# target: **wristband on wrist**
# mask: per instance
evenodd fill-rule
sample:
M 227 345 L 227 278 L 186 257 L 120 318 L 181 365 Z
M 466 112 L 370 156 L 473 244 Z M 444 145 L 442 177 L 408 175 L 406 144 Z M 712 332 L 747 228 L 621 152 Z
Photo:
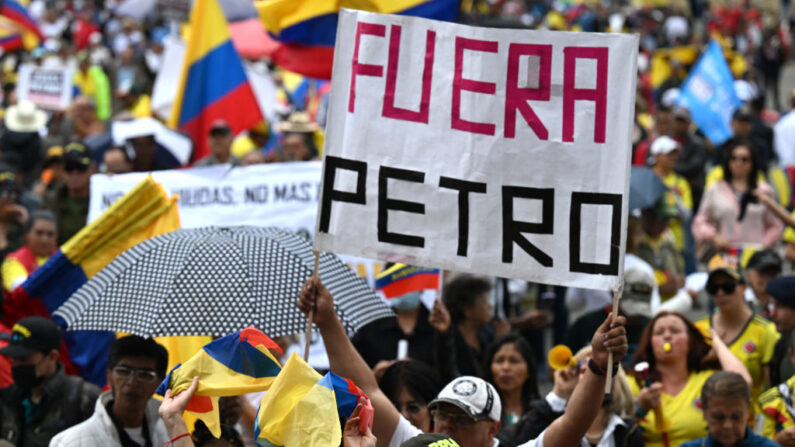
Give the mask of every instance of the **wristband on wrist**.
M 606 376 L 606 371 L 600 366 L 593 361 L 593 359 L 589 359 L 588 364 L 589 369 L 595 374 L 599 376 Z M 618 369 L 618 362 L 613 364 L 612 373 L 612 377 L 616 376 Z
M 648 411 L 643 409 L 640 405 L 636 403 L 635 406 L 635 414 L 639 419 L 643 419 L 647 415 Z
M 161 447 L 164 447 L 169 446 L 174 444 L 174 442 L 184 437 L 186 437 L 192 435 L 188 432 L 187 432 L 173 438 L 169 441 L 161 445 Z

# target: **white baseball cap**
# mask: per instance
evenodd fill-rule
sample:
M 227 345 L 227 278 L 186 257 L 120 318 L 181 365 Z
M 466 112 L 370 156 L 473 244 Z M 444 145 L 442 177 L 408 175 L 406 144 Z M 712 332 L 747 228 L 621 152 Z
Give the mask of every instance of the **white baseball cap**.
M 679 149 L 679 144 L 672 138 L 668 136 L 663 135 L 656 138 L 651 145 L 650 150 L 651 154 L 654 155 L 667 154 L 673 151 Z
M 499 421 L 501 414 L 501 401 L 499 395 L 494 387 L 483 379 L 472 376 L 461 376 L 447 384 L 433 401 L 427 406 L 431 409 L 440 403 L 448 403 L 461 409 L 475 420 L 486 420 Z

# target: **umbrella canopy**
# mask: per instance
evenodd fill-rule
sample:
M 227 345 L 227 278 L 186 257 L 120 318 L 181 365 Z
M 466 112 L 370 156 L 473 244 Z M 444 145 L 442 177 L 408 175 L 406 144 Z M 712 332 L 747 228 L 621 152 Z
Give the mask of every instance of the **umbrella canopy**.
M 253 227 L 182 229 L 144 241 L 120 255 L 79 289 L 55 313 L 66 320 L 70 330 L 115 330 L 143 336 L 206 335 L 221 336 L 252 325 L 273 337 L 304 332 L 307 321 L 295 305 L 300 288 L 306 279 L 312 275 L 314 258 L 309 242 L 302 237 L 281 229 Z M 334 296 L 337 312 L 347 330 L 354 331 L 376 319 L 393 316 L 389 308 L 364 281 L 332 254 L 324 254 L 320 257 L 319 277 Z
M 653 207 L 659 198 L 668 188 L 654 171 L 646 167 L 633 167 L 631 171 L 630 186 L 630 198 L 629 209 L 632 210 Z

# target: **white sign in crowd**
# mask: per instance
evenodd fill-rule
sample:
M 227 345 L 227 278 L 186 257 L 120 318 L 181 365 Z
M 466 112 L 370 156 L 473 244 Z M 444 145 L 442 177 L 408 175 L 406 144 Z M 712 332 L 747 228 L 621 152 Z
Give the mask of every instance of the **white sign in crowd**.
M 68 68 L 40 67 L 27 63 L 21 65 L 18 71 L 17 86 L 16 85 L 18 100 L 30 100 L 42 109 L 51 110 L 63 110 L 67 108 L 72 99 L 73 93 L 73 79 L 74 71 Z
M 247 167 L 231 167 L 226 165 L 178 170 L 157 171 L 152 173 L 153 179 L 161 184 L 170 193 L 179 195 L 178 206 L 182 228 L 241 225 L 272 226 L 289 229 L 308 236 L 312 234 L 316 216 L 321 164 L 317 162 L 252 165 Z M 141 181 L 149 173 L 132 173 L 120 175 L 92 175 L 88 221 L 92 222 L 115 201 Z
M 315 242 L 318 250 L 554 284 L 604 289 L 615 288 L 622 273 L 625 241 L 638 38 L 633 35 L 487 29 L 421 19 L 344 10 L 340 15 L 332 80 L 332 89 Z

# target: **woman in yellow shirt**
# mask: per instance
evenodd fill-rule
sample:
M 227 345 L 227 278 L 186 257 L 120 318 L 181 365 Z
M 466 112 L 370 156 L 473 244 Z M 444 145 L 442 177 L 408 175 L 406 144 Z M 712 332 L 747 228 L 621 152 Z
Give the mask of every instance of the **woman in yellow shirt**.
M 716 257 L 710 264 L 710 273 L 705 287 L 717 309 L 715 313 L 696 322 L 696 326 L 706 336 L 713 329 L 730 350 L 746 367 L 753 381 L 751 388 L 751 427 L 755 426 L 754 417 L 761 414 L 761 408 L 757 401 L 762 392 L 769 384 L 769 364 L 773 356 L 776 344 L 780 336 L 773 323 L 755 314 L 745 302 L 745 284 L 737 271 L 731 266 L 720 258 Z
M 729 350 L 719 337 L 713 336 L 713 350 L 718 362 L 710 354 L 712 350 L 697 328 L 679 313 L 663 311 L 656 315 L 645 329 L 635 355 L 635 364 L 647 362 L 649 366 L 649 386 L 642 376 L 629 381 L 637 400 L 637 411 L 640 425 L 644 430 L 644 439 L 647 447 L 675 447 L 686 441 L 705 436 L 707 432 L 707 425 L 701 412 L 700 395 L 702 386 L 717 368 L 740 373 L 750 386 L 751 379 L 747 369 Z M 662 414 L 665 430 L 655 430 L 655 414 Z

